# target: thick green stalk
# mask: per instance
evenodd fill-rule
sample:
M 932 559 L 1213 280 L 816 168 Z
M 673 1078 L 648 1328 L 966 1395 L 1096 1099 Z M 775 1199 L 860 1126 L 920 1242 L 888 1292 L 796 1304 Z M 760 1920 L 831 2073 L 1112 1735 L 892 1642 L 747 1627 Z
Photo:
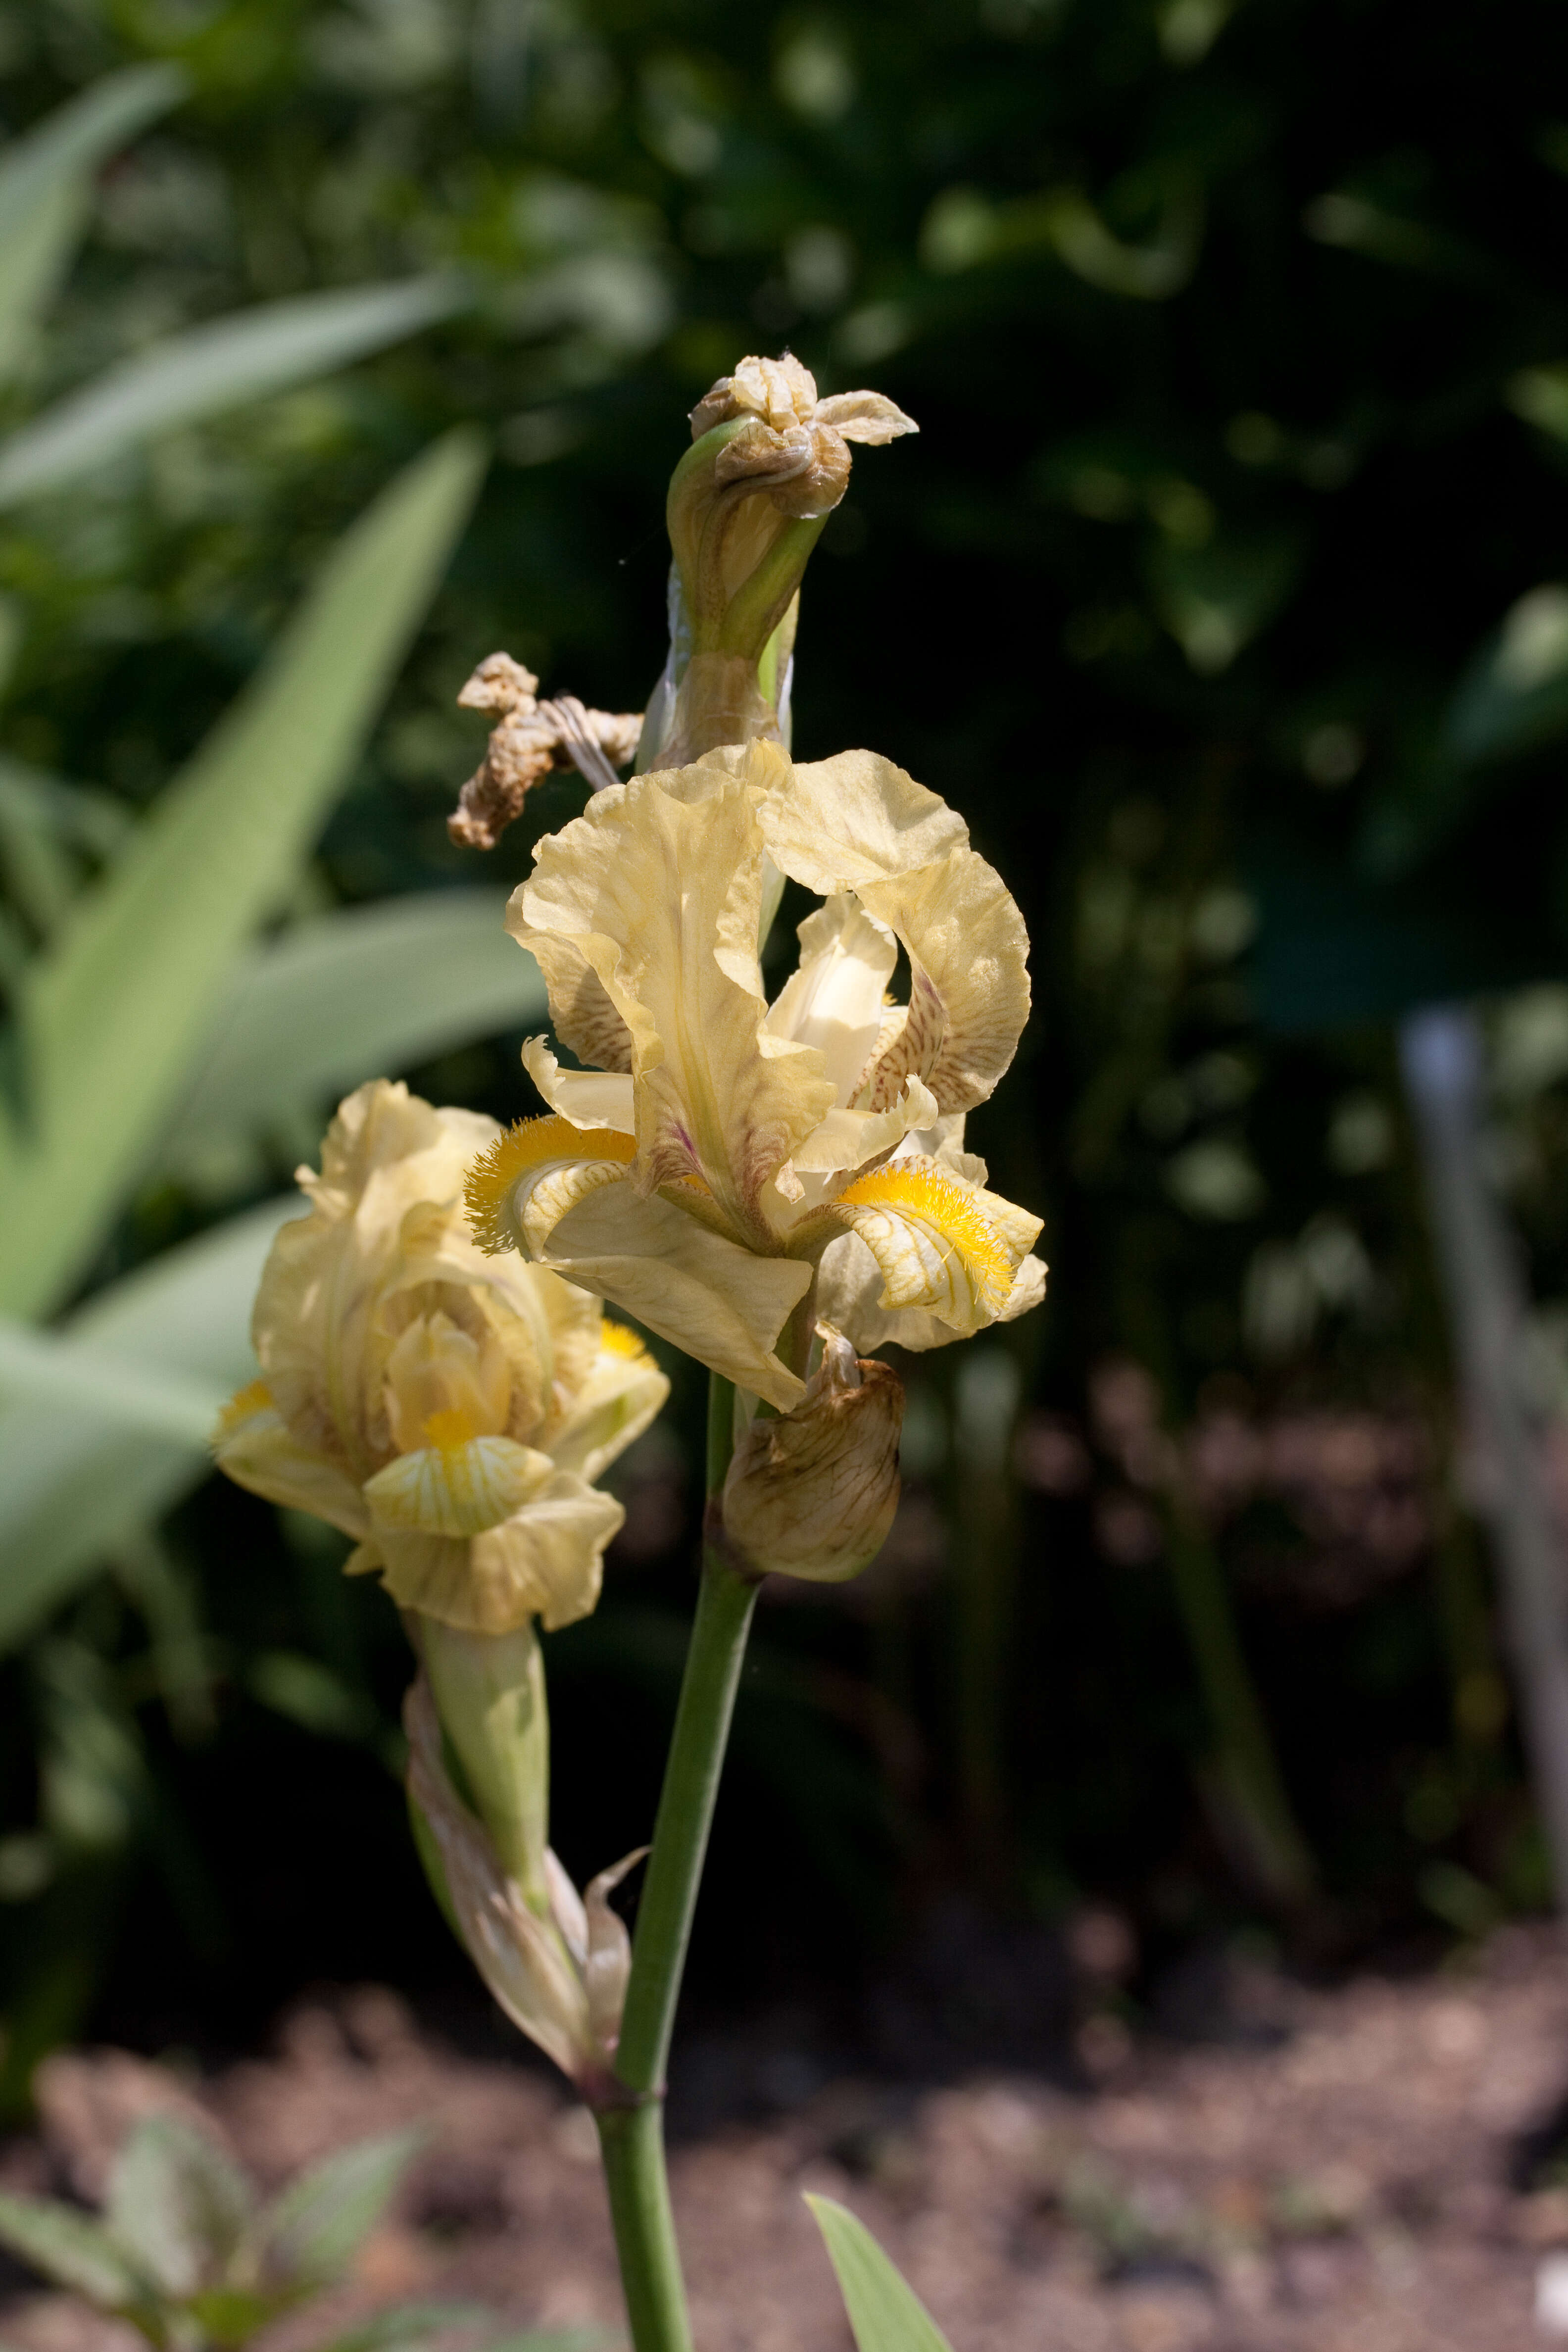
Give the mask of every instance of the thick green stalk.
M 705 1546 L 699 1600 L 634 1938 L 633 1960 L 615 2068 L 626 2102 L 602 2110 L 598 2128 L 635 2352 L 689 2352 L 690 2334 L 668 2195 L 662 2136 L 662 2102 L 671 2032 L 756 1588 L 710 1546 Z M 721 1488 L 732 1444 L 733 1387 L 713 1375 L 710 1386 L 707 1484 L 710 1496 Z

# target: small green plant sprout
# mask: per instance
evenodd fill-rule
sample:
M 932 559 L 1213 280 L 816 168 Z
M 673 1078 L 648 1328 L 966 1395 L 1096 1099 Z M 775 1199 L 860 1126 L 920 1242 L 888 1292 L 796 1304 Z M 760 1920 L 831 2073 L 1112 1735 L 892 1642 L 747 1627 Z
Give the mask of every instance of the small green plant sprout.
M 952 2352 L 951 2346 L 894 2264 L 863 2224 L 846 2207 L 826 2197 L 807 2194 L 805 2200 L 821 2231 L 837 2276 L 858 2352 Z
M 266 2325 L 336 2284 L 385 2210 L 425 2135 L 416 2130 L 371 2138 L 338 2151 L 304 2171 L 268 2202 L 260 2200 L 251 2181 L 212 2136 L 181 2117 L 154 2115 L 132 2130 L 114 2160 L 102 2212 L 96 2218 L 64 2201 L 0 2194 L 0 2243 L 58 2285 L 133 2326 L 161 2352 L 200 2352 L 242 2347 Z M 383 2312 L 320 2347 L 318 2352 L 372 2352 L 372 2347 L 410 2344 L 485 2316 L 469 2306 L 423 2305 Z

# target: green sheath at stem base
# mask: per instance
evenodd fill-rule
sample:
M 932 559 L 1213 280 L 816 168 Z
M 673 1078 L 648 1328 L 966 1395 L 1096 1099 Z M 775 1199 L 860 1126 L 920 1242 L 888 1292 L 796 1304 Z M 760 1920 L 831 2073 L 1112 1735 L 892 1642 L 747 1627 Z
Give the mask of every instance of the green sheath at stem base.
M 662 2131 L 662 2097 L 673 2021 L 756 1588 L 710 1547 L 704 1552 L 700 1594 L 634 1938 L 633 1961 L 614 2072 L 631 2100 L 602 2110 L 598 2121 L 618 2256 L 635 2352 L 690 2352 L 691 2341 L 666 2177 Z M 710 1388 L 708 1485 L 710 1495 L 721 1487 L 731 1448 L 732 1384 L 713 1377 Z

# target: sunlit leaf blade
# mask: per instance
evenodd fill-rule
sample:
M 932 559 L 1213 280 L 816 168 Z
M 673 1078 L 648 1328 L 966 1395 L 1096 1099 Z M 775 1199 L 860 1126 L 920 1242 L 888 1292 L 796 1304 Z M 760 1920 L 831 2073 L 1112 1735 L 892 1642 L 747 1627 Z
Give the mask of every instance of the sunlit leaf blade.
M 58 488 L 154 435 L 195 422 L 331 372 L 450 314 L 470 299 L 463 281 L 452 276 L 429 276 L 403 284 L 325 291 L 269 304 L 168 337 L 148 352 L 121 362 L 28 424 L 0 449 L 0 508 Z
M 342 910 L 304 924 L 251 952 L 237 971 L 213 1031 L 214 1042 L 162 1148 L 163 1164 L 174 1169 L 197 1163 L 203 1153 L 303 1108 L 316 1108 L 373 1075 L 403 1069 L 454 1045 L 545 1019 L 542 975 L 503 929 L 504 892 L 466 889 L 413 895 L 376 906 Z
M 114 151 L 176 101 L 185 89 L 185 76 L 170 66 L 145 66 L 110 76 L 58 110 L 0 153 L 0 380 L 9 377 L 26 351 L 32 331 L 59 280 L 82 227 L 95 171 Z
M 951 2352 L 951 2347 L 893 2263 L 860 2221 L 845 2206 L 824 2197 L 807 2194 L 805 2200 L 820 2229 L 836 2272 L 858 2352 Z
M 129 1365 L 98 1350 L 58 1339 L 30 1326 L 0 1318 L 0 1395 L 88 1412 L 132 1429 L 195 1445 L 204 1444 L 226 1393 L 215 1385 L 140 1365 Z
M 54 2200 L 27 2199 L 0 2193 L 0 2244 L 53 2282 L 101 2305 L 118 2307 L 136 2302 L 144 2292 L 143 2284 L 102 2228 L 77 2209 Z
M 250 2215 L 252 2200 L 246 2179 L 212 2137 L 177 2116 L 153 2116 L 142 2120 L 119 2150 L 110 2173 L 104 2216 L 109 2231 L 137 2268 L 163 2294 L 186 2297 L 222 2271 L 237 2248 Z
M 110 875 L 79 900 L 57 945 L 30 976 L 22 1011 L 30 1121 L 25 1132 L 12 1116 L 0 1161 L 0 1312 L 45 1313 L 87 1262 L 106 1223 L 149 1160 L 247 938 L 279 897 L 344 780 L 444 564 L 477 486 L 481 447 L 468 434 L 451 435 L 405 472 L 342 543 L 264 669 L 163 796 Z
M 87 1575 L 128 1531 L 155 1519 L 205 1474 L 209 1457 L 200 1442 L 154 1437 L 100 1412 L 35 1399 L 0 1405 L 0 1648 L 14 1643 Z M 302 1211 L 297 1194 L 235 1218 L 105 1288 L 61 1327 L 61 1336 L 125 1363 L 129 1379 L 144 1366 L 155 1375 L 189 1378 L 230 1390 L 254 1374 L 248 1319 L 263 1262 L 279 1223 Z
M 273 2265 L 284 2278 L 326 2282 L 340 2273 L 383 2215 L 410 2162 L 423 2143 L 426 2135 L 415 2129 L 367 2140 L 339 2151 L 312 2167 L 281 2192 L 262 2220 L 261 2233 Z

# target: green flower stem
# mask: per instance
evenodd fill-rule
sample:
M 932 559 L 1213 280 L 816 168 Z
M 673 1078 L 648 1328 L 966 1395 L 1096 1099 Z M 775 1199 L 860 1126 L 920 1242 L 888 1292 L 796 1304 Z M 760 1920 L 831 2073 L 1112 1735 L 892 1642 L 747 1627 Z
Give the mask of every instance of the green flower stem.
M 707 1544 L 694 1623 L 634 1938 L 633 1961 L 615 2069 L 626 2103 L 604 2107 L 598 2118 L 608 2193 L 635 2352 L 690 2352 L 691 2340 L 667 2181 L 661 2122 L 665 2076 L 674 2019 L 732 1711 L 757 1587 Z M 714 1375 L 710 1384 L 707 1482 L 710 1496 L 721 1488 L 732 1445 L 733 1387 Z

